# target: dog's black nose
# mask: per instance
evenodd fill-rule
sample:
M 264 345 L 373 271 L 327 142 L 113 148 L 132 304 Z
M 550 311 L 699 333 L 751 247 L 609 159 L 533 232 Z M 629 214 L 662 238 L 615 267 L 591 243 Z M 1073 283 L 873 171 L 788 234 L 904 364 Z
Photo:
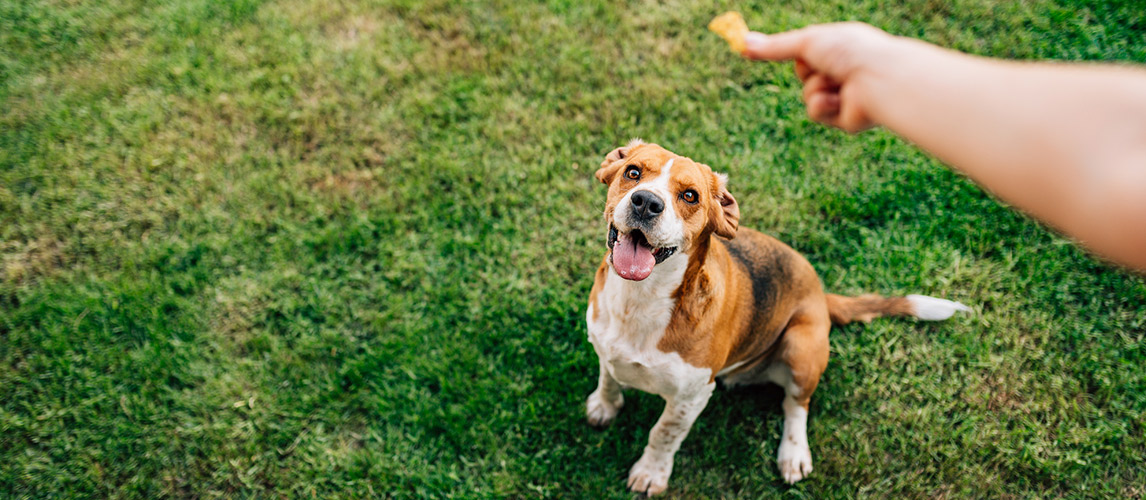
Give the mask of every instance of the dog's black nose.
M 634 192 L 631 198 L 634 215 L 641 220 L 646 220 L 651 219 L 662 213 L 665 207 L 663 200 L 649 191 L 645 190 Z

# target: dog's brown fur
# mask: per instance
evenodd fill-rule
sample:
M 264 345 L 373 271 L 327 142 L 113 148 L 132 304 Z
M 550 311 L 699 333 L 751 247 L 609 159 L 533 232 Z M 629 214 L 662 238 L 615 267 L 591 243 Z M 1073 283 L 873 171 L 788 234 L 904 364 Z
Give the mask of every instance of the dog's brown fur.
M 592 425 L 605 425 L 614 418 L 623 404 L 622 383 L 664 396 L 667 406 L 651 432 L 644 453 L 630 471 L 629 486 L 635 491 L 654 495 L 667 487 L 673 456 L 710 397 L 718 376 L 730 385 L 775 382 L 784 388 L 785 431 L 776 461 L 786 482 L 797 482 L 813 470 L 806 432 L 808 403 L 830 358 L 828 336 L 831 325 L 872 319 L 883 315 L 914 315 L 923 319 L 945 319 L 965 305 L 925 296 L 884 298 L 874 295 L 850 297 L 824 293 L 816 271 L 803 256 L 777 239 L 739 226 L 739 205 L 726 187 L 725 177 L 703 164 L 672 153 L 656 145 L 636 142 L 609 152 L 595 176 L 609 187 L 604 216 L 610 225 L 611 237 L 632 235 L 633 197 L 628 194 L 639 187 L 643 200 L 651 196 L 664 203 L 651 215 L 642 211 L 643 223 L 653 236 L 644 251 L 671 253 L 661 261 L 670 267 L 661 274 L 620 275 L 612 267 L 611 253 L 607 253 L 596 273 L 589 299 L 589 336 L 601 362 L 597 389 L 586 401 L 587 418 Z M 679 250 L 688 260 L 671 255 Z M 613 218 L 620 206 L 622 219 Z M 633 284 L 651 278 L 649 285 Z
M 738 227 L 739 205 L 724 186 L 724 181 L 707 166 L 672 153 L 654 144 L 639 143 L 616 149 L 608 154 L 595 176 L 610 187 L 605 217 L 609 217 L 618 202 L 631 186 L 615 178 L 626 165 L 640 164 L 646 180 L 659 175 L 659 167 L 670 158 L 676 159 L 674 176 L 685 182 L 708 184 L 708 195 L 702 198 L 703 210 L 677 202 L 691 240 L 688 250 L 690 258 L 684 279 L 674 296 L 677 302 L 670 325 L 657 347 L 664 352 L 676 352 L 692 366 L 711 369 L 714 375 L 733 363 L 744 362 L 734 373 L 755 369 L 760 363 L 780 359 L 792 367 L 805 407 L 828 361 L 828 333 L 831 324 L 865 321 L 884 315 L 911 315 L 911 305 L 901 298 L 885 299 L 870 295 L 854 298 L 824 293 L 815 270 L 801 254 L 779 240 L 750 229 Z M 589 301 L 594 304 L 609 267 L 604 260 L 595 275 Z

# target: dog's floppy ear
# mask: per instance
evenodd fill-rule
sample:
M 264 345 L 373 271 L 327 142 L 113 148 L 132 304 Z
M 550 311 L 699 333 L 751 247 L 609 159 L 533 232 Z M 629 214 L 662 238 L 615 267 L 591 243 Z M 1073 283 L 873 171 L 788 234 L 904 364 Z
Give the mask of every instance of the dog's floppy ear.
M 727 175 L 713 172 L 714 182 L 714 197 L 717 202 L 714 206 L 713 224 L 715 233 L 724 238 L 731 239 L 736 236 L 740 215 L 738 202 L 727 189 Z
M 632 149 L 644 143 L 640 138 L 631 140 L 626 146 L 616 148 L 608 153 L 602 163 L 595 175 L 598 180 L 605 184 L 610 184 L 613 179 L 625 164 L 618 161 L 628 157 Z

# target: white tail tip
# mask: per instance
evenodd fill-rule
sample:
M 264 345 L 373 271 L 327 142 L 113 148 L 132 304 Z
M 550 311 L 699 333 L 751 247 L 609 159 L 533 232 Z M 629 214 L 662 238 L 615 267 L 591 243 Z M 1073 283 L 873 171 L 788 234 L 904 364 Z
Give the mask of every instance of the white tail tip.
M 936 321 L 948 319 L 958 311 L 971 312 L 972 310 L 966 305 L 956 302 L 944 299 L 921 295 L 912 294 L 905 297 L 912 305 L 915 311 L 914 316 L 919 319 L 930 321 Z

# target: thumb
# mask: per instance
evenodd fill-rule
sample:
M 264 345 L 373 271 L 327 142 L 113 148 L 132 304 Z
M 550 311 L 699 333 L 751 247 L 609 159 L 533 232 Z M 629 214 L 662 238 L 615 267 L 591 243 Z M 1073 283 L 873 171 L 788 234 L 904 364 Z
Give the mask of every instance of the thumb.
M 811 34 L 807 28 L 769 35 L 757 32 L 749 32 L 745 37 L 746 47 L 741 55 L 746 58 L 754 60 L 761 60 L 780 61 L 793 59 L 800 57 Z

